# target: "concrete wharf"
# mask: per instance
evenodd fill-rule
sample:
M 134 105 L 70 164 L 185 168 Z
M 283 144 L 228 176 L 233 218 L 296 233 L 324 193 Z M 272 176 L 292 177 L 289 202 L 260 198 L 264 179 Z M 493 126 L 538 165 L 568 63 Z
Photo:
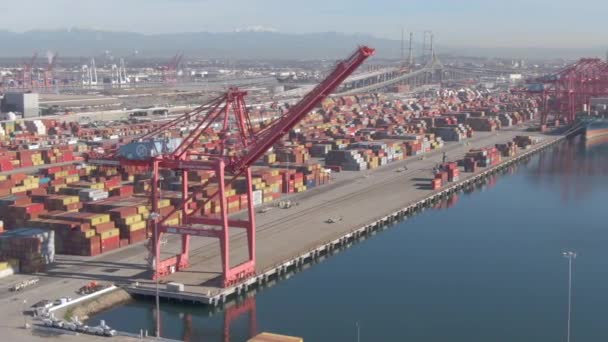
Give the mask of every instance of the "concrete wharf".
M 258 290 L 294 271 L 300 270 L 389 227 L 393 223 L 405 219 L 466 188 L 482 182 L 487 178 L 557 143 L 566 137 L 525 132 L 520 127 L 495 133 L 481 133 L 467 144 L 448 144 L 444 149 L 420 158 L 413 157 L 367 172 L 354 172 L 349 176 L 337 179 L 334 183 L 292 197 L 300 204 L 287 210 L 275 209 L 264 214 L 257 214 L 257 257 L 257 275 L 233 287 L 223 288 L 219 286 L 220 267 L 219 246 L 211 244 L 193 248 L 190 255 L 191 267 L 187 270 L 169 275 L 163 282 L 175 282 L 184 284 L 184 292 L 168 292 L 162 283 L 159 287 L 159 296 L 168 299 L 218 306 L 236 296 L 243 295 L 252 290 Z M 502 143 L 511 140 L 515 135 L 537 135 L 543 140 L 527 149 L 519 150 L 516 156 L 506 158 L 498 165 L 481 169 L 475 173 L 461 173 L 459 182 L 449 183 L 439 190 L 433 191 L 426 186 L 430 181 L 432 167 L 441 161 L 441 155 L 444 150 L 454 159 L 459 159 L 470 149 Z M 156 296 L 155 282 L 144 277 L 133 278 L 126 288 L 132 295 L 147 296 Z M 231 242 L 237 251 L 230 258 L 244 258 L 246 240 L 244 234 L 232 234 Z M 334 217 L 342 217 L 341 221 L 330 224 L 324 221 Z M 407 164 L 407 171 L 396 172 Z

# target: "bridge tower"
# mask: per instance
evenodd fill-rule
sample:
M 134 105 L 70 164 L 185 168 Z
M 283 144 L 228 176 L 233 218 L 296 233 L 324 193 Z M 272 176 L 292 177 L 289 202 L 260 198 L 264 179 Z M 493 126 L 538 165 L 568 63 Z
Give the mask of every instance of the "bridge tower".
M 414 67 L 413 45 L 413 32 L 410 32 L 409 37 L 409 50 L 408 61 L 408 65 L 410 69 Z

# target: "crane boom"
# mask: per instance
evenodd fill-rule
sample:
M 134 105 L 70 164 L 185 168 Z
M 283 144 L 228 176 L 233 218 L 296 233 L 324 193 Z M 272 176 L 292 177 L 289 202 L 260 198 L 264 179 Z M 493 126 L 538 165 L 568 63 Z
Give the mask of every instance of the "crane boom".
M 374 54 L 375 50 L 366 46 L 360 46 L 349 58 L 338 63 L 332 72 L 319 84 L 296 104 L 290 108 L 287 112 L 265 129 L 257 133 L 252 142 L 248 147 L 248 152 L 241 157 L 233 161 L 227 166 L 230 170 L 235 171 L 243 169 L 251 165 L 265 153 L 269 148 L 286 134 L 299 122 L 318 104 L 333 91 L 365 61 L 366 59 Z

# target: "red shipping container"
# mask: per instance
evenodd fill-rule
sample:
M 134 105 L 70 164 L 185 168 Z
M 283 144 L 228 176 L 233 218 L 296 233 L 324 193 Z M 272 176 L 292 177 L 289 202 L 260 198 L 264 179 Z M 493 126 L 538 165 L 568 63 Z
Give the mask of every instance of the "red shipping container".
M 441 188 L 442 184 L 442 180 L 440 178 L 436 178 L 432 180 L 431 184 L 432 190 L 437 190 Z
M 115 228 L 115 226 L 114 222 L 110 221 L 108 222 L 99 224 L 93 227 L 98 235 L 99 234 L 106 232 Z
M 109 237 L 105 239 L 101 240 L 101 253 L 109 252 L 110 251 L 119 248 L 120 244 L 120 238 L 117 234 L 117 236 Z
M 31 204 L 19 205 L 14 205 L 9 207 L 10 209 L 8 210 L 14 210 L 16 213 L 21 214 L 36 214 L 40 213 L 44 211 L 44 204 L 42 203 L 29 203 Z
M 43 173 L 47 174 L 45 175 L 50 175 L 55 173 L 61 171 L 61 168 L 56 166 L 54 167 L 50 167 L 46 169 L 43 170 Z
M 47 189 L 45 188 L 40 187 L 38 188 L 32 189 L 27 191 L 27 193 L 29 196 L 38 195 L 46 195 L 47 193 Z
M 147 238 L 146 229 L 139 229 L 141 230 L 134 231 L 130 231 L 127 236 L 129 240 L 129 244 L 133 244 L 138 242 L 143 241 Z
M 0 189 L 8 189 L 10 190 L 14 185 L 14 181 L 15 180 L 10 179 L 6 180 L 0 181 Z
M 0 171 L 10 171 L 14 169 L 13 166 L 13 165 L 10 160 L 6 159 L 4 158 L 6 157 L 0 157 Z
M 23 173 L 15 173 L 17 174 L 12 174 L 10 177 L 10 179 L 14 181 L 16 185 L 17 184 L 20 183 L 25 179 L 27 178 L 27 175 Z
M 135 215 L 139 213 L 138 212 L 137 207 L 119 207 L 109 210 L 108 212 L 111 218 L 114 219 L 122 218 Z
M 72 211 L 79 210 L 83 208 L 83 203 L 79 202 L 75 203 L 73 203 L 66 205 L 65 206 L 65 211 Z

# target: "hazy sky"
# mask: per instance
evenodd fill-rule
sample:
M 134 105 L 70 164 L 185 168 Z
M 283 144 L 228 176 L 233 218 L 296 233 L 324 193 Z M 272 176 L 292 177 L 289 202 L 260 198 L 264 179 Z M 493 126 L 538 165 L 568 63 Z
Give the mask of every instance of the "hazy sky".
M 98 0 L 0 0 L 0 28 L 20 32 L 35 29 L 50 29 L 76 27 L 148 33 L 156 33 L 194 31 L 228 31 L 251 26 L 260 26 L 288 33 L 297 33 L 335 31 L 348 33 L 363 32 L 381 37 L 399 39 L 401 27 L 418 32 L 433 30 L 439 42 L 448 45 L 461 45 L 503 47 L 524 46 L 547 47 L 580 47 L 608 45 L 608 0 L 511 0 L 507 1 L 475 0 L 373 0 L 369 1 L 349 0 Z

